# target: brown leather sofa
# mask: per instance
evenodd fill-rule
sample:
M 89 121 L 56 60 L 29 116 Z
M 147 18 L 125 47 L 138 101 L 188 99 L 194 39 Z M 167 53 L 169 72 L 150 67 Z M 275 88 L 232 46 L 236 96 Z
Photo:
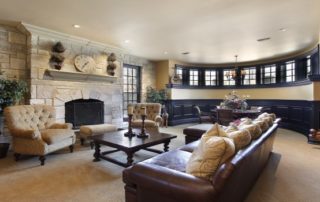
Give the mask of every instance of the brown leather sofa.
M 125 183 L 125 196 L 126 202 L 201 202 L 211 202 L 215 201 L 226 202 L 232 202 L 243 201 L 259 176 L 266 164 L 272 151 L 273 144 L 278 126 L 279 118 L 275 123 L 256 140 L 252 141 L 250 145 L 243 149 L 238 151 L 230 160 L 220 166 L 213 176 L 211 180 L 205 180 L 186 173 L 186 165 L 194 149 L 198 145 L 199 140 L 183 146 L 175 150 L 156 156 L 152 158 L 136 164 L 128 168 L 123 171 L 123 180 Z

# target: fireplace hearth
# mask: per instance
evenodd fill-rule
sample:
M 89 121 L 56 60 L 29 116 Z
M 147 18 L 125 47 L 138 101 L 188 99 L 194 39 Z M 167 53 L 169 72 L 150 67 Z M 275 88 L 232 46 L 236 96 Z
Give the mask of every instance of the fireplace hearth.
M 104 102 L 94 99 L 76 99 L 78 100 L 73 100 L 65 103 L 65 121 L 68 123 L 72 123 L 74 128 L 74 129 L 78 129 L 82 125 L 87 125 L 100 124 L 104 123 Z

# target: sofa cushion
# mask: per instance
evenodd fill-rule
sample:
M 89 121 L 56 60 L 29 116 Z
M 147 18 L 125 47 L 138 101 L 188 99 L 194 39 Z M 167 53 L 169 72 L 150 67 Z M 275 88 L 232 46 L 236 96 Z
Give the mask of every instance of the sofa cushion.
M 62 141 L 68 138 L 75 137 L 75 135 L 73 131 L 68 129 L 45 129 L 40 131 L 42 139 L 48 144 L 54 144 Z
M 192 142 L 181 147 L 178 149 L 185 151 L 190 152 L 192 153 L 195 149 L 196 148 L 198 147 L 200 140 L 198 140 L 193 142 Z
M 237 151 L 245 147 L 249 144 L 250 144 L 251 140 L 251 136 L 249 131 L 247 130 L 238 130 L 233 132 L 227 133 L 227 137 L 233 140 L 235 146 L 235 150 Z
M 169 168 L 174 170 L 182 172 L 186 172 L 186 165 L 192 154 L 190 152 L 179 150 L 174 150 L 172 151 L 163 153 L 154 157 L 144 161 L 144 163 L 152 164 L 157 165 L 163 167 Z
M 193 175 L 201 178 L 210 179 L 221 164 L 222 164 L 233 155 L 235 151 L 235 147 L 232 140 L 229 138 L 214 136 L 206 135 L 202 136 L 198 147 L 194 151 L 191 156 L 187 164 L 186 168 L 186 172 Z
M 262 131 L 259 125 L 255 124 L 249 124 L 247 125 L 239 125 L 239 129 L 242 130 L 248 130 L 251 136 L 251 139 L 254 140 L 260 137 L 262 133 Z

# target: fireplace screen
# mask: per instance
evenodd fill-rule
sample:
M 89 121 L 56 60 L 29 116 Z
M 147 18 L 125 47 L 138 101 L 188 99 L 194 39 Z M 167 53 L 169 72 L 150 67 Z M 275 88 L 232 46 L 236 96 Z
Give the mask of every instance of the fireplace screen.
M 65 121 L 68 123 L 72 123 L 74 128 L 76 129 L 83 125 L 101 124 L 104 123 L 104 104 L 102 101 L 93 99 L 77 99 L 79 100 L 75 100 L 68 102 L 65 103 Z

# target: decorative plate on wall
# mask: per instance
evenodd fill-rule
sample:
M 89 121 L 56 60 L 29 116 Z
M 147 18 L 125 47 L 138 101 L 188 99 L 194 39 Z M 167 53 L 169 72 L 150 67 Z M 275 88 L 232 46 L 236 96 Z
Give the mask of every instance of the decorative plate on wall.
M 95 71 L 96 65 L 96 64 L 93 58 L 87 55 L 79 55 L 75 57 L 74 64 L 77 70 L 79 70 L 81 72 L 89 73 L 93 73 Z

